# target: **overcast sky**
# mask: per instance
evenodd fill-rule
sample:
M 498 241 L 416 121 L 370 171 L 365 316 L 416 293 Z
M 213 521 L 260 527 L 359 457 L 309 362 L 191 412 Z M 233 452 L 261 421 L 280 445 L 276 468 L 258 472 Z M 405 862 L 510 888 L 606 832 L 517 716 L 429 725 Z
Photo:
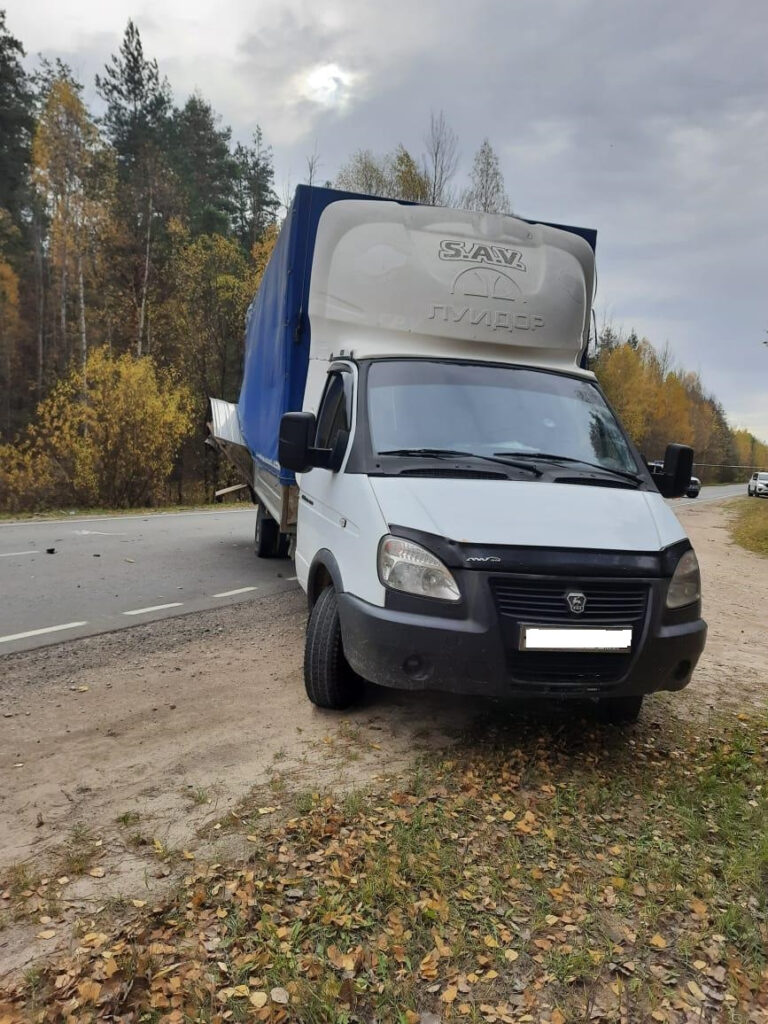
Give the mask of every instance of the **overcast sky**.
M 137 21 L 148 56 L 156 57 L 179 102 L 198 89 L 243 140 L 260 124 L 273 151 L 279 192 L 304 180 L 307 156 L 318 146 L 321 179 L 332 178 L 352 149 L 365 146 L 382 153 L 401 142 L 417 155 L 432 111 L 442 109 L 461 142 L 460 185 L 485 135 L 497 150 L 515 211 L 523 216 L 598 228 L 598 315 L 672 349 L 681 365 L 701 373 L 705 386 L 722 401 L 733 423 L 768 437 L 768 278 L 768 1 L 674 0 L 386 0 L 210 0 L 3 0 L 9 29 L 22 40 L 29 54 L 60 55 L 71 64 L 92 97 L 92 76 L 118 46 L 128 17 Z

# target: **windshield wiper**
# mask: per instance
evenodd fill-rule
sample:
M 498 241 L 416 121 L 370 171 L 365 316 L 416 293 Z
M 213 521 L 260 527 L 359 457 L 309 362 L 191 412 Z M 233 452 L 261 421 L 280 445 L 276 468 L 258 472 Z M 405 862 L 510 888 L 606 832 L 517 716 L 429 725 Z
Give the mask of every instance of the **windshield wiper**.
M 639 485 L 644 480 L 639 475 L 631 472 L 607 467 L 603 465 L 572 457 L 541 452 L 514 452 L 515 459 L 535 459 L 553 462 L 570 463 L 576 463 L 597 470 L 627 479 Z M 504 452 L 495 452 L 494 455 L 501 456 Z
M 497 457 L 497 452 L 493 456 L 449 449 L 429 448 L 404 448 L 399 449 L 380 451 L 378 455 L 409 457 L 460 458 L 469 458 L 478 459 L 520 469 L 538 477 L 544 474 L 536 467 L 523 462 L 519 462 L 512 458 Z
M 433 448 L 402 448 L 398 449 L 379 451 L 377 455 L 407 456 L 450 457 L 472 457 L 474 453 L 449 449 Z

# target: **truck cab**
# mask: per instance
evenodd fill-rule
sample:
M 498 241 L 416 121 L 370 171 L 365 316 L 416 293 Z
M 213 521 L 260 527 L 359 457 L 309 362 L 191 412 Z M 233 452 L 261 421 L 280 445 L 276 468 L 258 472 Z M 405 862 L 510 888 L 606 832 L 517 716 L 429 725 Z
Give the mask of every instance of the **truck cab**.
M 610 719 L 634 720 L 647 693 L 686 687 L 705 643 L 698 564 L 689 539 L 664 498 L 679 495 L 689 486 L 693 453 L 670 444 L 661 474 L 652 476 L 585 364 L 594 277 L 594 233 L 506 217 L 360 200 L 330 204 L 318 220 L 308 291 L 310 346 L 303 409 L 281 417 L 278 458 L 282 470 L 296 472 L 298 495 L 294 550 L 297 577 L 309 600 L 304 679 L 309 698 L 320 707 L 343 708 L 354 702 L 366 680 L 388 687 L 443 690 L 476 695 L 592 700 Z

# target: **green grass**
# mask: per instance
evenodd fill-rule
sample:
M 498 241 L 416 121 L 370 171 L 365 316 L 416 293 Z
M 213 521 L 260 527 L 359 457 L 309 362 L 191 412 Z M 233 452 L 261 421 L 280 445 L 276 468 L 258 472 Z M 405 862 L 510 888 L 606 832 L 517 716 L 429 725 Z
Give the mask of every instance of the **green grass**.
M 103 952 L 83 951 L 64 964 L 44 965 L 33 985 L 22 980 L 12 996 L 20 1010 L 43 1005 L 51 1021 L 73 1012 L 83 1023 L 113 1011 L 152 1021 L 153 1000 L 170 1000 L 186 1020 L 393 1021 L 415 1024 L 422 1013 L 445 1021 L 646 1021 L 750 1021 L 753 1009 L 768 1004 L 768 717 L 622 731 L 574 720 L 554 726 L 499 717 L 467 735 L 450 754 L 425 755 L 415 770 L 390 787 L 334 796 L 303 792 L 287 805 L 288 819 L 269 824 L 248 861 L 197 867 L 163 904 L 142 910 L 107 939 L 119 966 L 119 1008 L 108 992 L 100 1003 L 67 1004 L 80 982 L 103 979 Z M 250 995 L 284 987 L 290 1003 L 253 1011 Z M 72 979 L 64 991 L 55 985 L 64 969 Z
M 735 506 L 736 514 L 731 525 L 731 534 L 734 541 L 746 549 L 759 554 L 768 555 L 768 500 L 757 498 L 745 502 L 741 501 Z
M 140 819 L 140 814 L 135 811 L 125 811 L 116 818 L 116 823 L 124 827 L 128 827 L 137 824 Z
M 209 804 L 211 803 L 211 797 L 209 791 L 202 787 L 195 787 L 184 792 L 185 799 L 186 799 L 193 805 L 199 806 Z

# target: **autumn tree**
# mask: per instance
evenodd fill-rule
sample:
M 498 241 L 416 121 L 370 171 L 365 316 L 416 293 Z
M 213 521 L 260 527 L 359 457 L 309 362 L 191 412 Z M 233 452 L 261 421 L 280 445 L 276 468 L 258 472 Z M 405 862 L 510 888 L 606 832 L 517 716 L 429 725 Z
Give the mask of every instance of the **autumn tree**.
M 177 370 L 190 391 L 197 430 L 193 442 L 184 454 L 184 471 L 187 476 L 201 476 L 208 491 L 212 492 L 217 484 L 218 460 L 204 459 L 205 451 L 198 439 L 204 435 L 209 398 L 214 396 L 236 401 L 242 374 L 245 318 L 277 235 L 276 229 L 269 227 L 250 255 L 244 253 L 237 239 L 214 235 L 192 236 L 180 223 L 173 223 L 170 228 L 175 251 L 168 267 L 172 284 L 169 298 L 158 312 L 158 325 L 165 339 L 165 357 Z
M 19 278 L 0 248 L 0 396 L 2 396 L 2 427 L 6 436 L 10 436 L 12 429 L 12 388 L 14 376 L 14 363 L 17 356 L 17 348 L 21 327 L 19 312 Z
M 388 198 L 420 202 L 428 202 L 430 183 L 425 173 L 401 143 L 393 152 L 378 156 L 366 149 L 356 151 L 340 170 L 334 183 L 336 187 L 347 191 Z
M 168 161 L 166 152 L 171 108 L 170 88 L 166 79 L 161 79 L 156 61 L 145 58 L 139 31 L 129 20 L 118 54 L 112 56 L 103 76 L 96 75 L 97 91 L 106 104 L 104 123 L 109 138 L 116 152 L 120 185 L 117 215 L 124 225 L 123 244 L 115 255 L 122 258 L 124 278 L 132 293 L 135 312 L 135 343 L 137 355 L 141 355 L 145 347 L 150 279 L 157 236 L 168 213 L 172 193 L 167 179 Z
M 467 209 L 478 212 L 507 214 L 511 212 L 511 202 L 505 191 L 504 180 L 497 155 L 486 137 L 475 155 L 470 176 L 470 186 L 462 195 L 462 205 Z
M 391 159 L 389 169 L 393 194 L 400 199 L 420 203 L 428 203 L 430 198 L 430 181 L 425 171 L 419 167 L 415 160 L 401 143 L 395 151 Z
M 390 184 L 387 158 L 379 158 L 370 149 L 357 149 L 338 172 L 334 184 L 336 188 L 351 192 L 383 197 L 390 196 Z
M 96 127 L 81 98 L 81 88 L 68 74 L 62 73 L 50 82 L 37 125 L 32 147 L 33 179 L 48 217 L 50 237 L 49 250 L 53 269 L 58 281 L 60 337 L 65 363 L 70 352 L 67 316 L 71 281 L 77 297 L 80 363 L 84 374 L 87 352 L 85 289 L 85 264 L 93 250 L 106 215 L 103 189 L 109 158 Z M 37 383 L 40 392 L 43 376 L 42 337 L 38 349 Z
M 88 352 L 86 395 L 79 368 L 73 368 L 38 407 L 35 421 L 16 444 L 0 446 L 0 503 L 14 510 L 74 505 L 101 505 L 114 508 L 151 505 L 161 500 L 181 442 L 191 429 L 190 396 L 171 373 L 160 371 L 149 356 L 136 357 L 129 353 L 113 358 L 102 348 Z

